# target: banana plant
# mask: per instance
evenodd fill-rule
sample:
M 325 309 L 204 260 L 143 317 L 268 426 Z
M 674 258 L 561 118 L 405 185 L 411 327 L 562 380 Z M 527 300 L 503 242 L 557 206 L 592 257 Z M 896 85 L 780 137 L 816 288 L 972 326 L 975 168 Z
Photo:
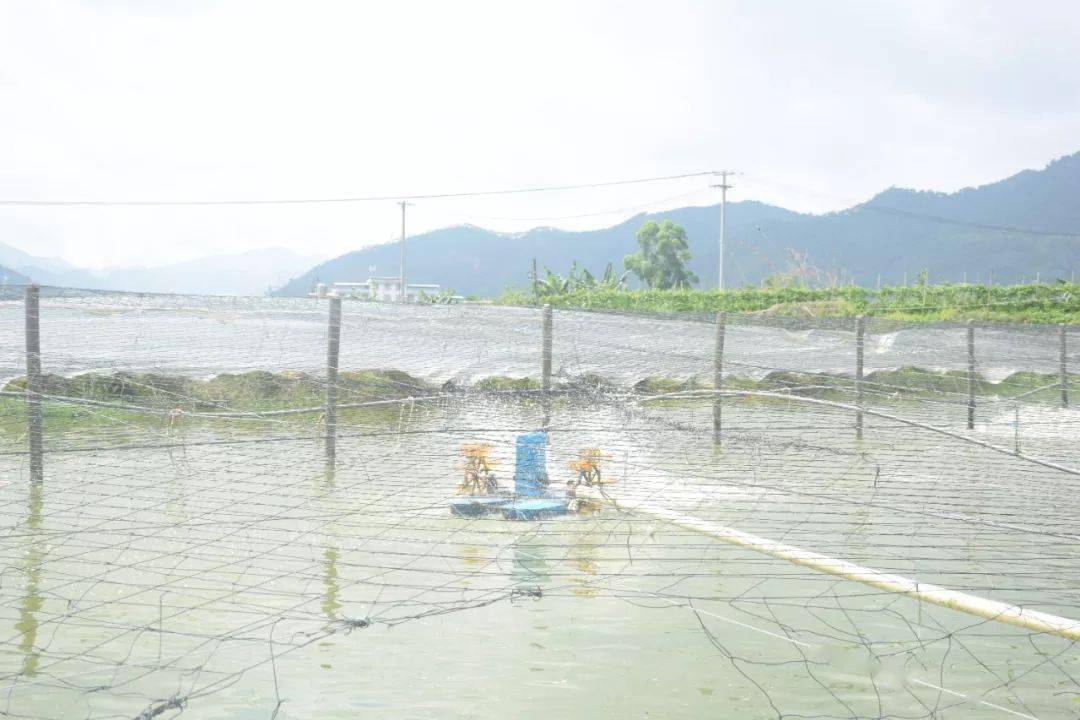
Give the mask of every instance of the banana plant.
M 575 260 L 571 265 L 569 271 L 565 276 L 552 272 L 548 267 L 544 268 L 545 273 L 543 277 L 537 278 L 537 292 L 542 297 L 548 297 L 566 295 L 578 290 L 613 289 L 624 289 L 628 273 L 619 274 L 614 268 L 613 263 L 608 263 L 600 280 L 587 269 L 583 268 L 579 269 Z

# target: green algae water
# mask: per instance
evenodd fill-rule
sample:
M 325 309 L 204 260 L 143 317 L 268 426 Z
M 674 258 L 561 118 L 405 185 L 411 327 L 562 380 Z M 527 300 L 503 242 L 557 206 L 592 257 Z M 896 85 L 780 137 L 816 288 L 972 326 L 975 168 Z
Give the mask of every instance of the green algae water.
M 281 439 L 279 427 L 116 427 L 107 438 L 73 429 L 50 440 L 44 483 L 31 486 L 17 439 L 6 439 L 0 459 L 0 502 L 4 515 L 0 624 L 0 710 L 17 717 L 355 718 L 572 718 L 827 717 L 1054 718 L 1075 716 L 1080 657 L 1072 643 L 939 608 L 794 566 L 638 515 L 611 510 L 534 522 L 452 517 L 446 505 L 461 474 L 461 443 L 490 443 L 499 481 L 509 485 L 515 435 L 539 427 L 542 409 L 529 401 L 467 395 L 389 415 L 357 416 L 339 428 L 337 464 L 327 468 L 317 430 Z M 635 493 L 659 504 L 786 543 L 935 584 L 1074 618 L 1080 615 L 1080 566 L 1072 506 L 1061 502 L 1073 480 L 1016 459 L 870 419 L 863 444 L 851 437 L 850 418 L 787 404 L 727 403 L 725 443 L 711 443 L 709 405 L 690 403 L 658 408 L 580 397 L 557 402 L 551 421 L 548 467 L 556 486 L 570 477 L 568 463 L 583 446 L 603 449 L 613 492 Z M 1057 415 L 1053 427 L 1032 423 L 1030 441 L 1068 461 L 1076 453 Z

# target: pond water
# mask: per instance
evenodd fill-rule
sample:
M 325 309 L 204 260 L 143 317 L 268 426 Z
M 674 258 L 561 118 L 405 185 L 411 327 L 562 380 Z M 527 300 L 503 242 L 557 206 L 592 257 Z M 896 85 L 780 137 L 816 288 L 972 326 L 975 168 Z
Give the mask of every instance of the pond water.
M 343 414 L 335 467 L 326 468 L 316 420 L 259 427 L 117 425 L 105 436 L 69 428 L 50 438 L 43 485 L 29 485 L 19 437 L 0 435 L 0 507 L 4 512 L 0 585 L 0 711 L 23 717 L 151 717 L 248 718 L 562 718 L 834 717 L 1051 718 L 1076 717 L 1080 656 L 1072 643 L 902 598 L 665 525 L 648 514 L 610 510 L 533 522 L 451 517 L 446 506 L 461 473 L 460 443 L 489 443 L 501 482 L 509 484 L 515 434 L 540 426 L 541 408 L 527 402 L 464 395 L 395 412 Z M 853 440 L 848 416 L 785 403 L 731 402 L 725 405 L 725 439 L 719 449 L 711 443 L 709 408 L 701 403 L 651 408 L 583 396 L 557 402 L 551 421 L 548 467 L 557 485 L 571 476 L 567 464 L 583 446 L 603 449 L 611 492 L 915 579 L 1075 618 L 1080 616 L 1080 544 L 1068 495 L 1075 478 L 1021 460 L 873 418 L 862 443 Z M 1047 430 L 1038 441 L 1064 459 L 1075 460 L 1074 438 Z

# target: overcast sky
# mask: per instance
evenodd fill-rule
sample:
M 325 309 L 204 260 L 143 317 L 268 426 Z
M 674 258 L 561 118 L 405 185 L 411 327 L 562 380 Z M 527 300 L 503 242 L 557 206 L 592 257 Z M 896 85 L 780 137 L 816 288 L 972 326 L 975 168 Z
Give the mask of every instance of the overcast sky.
M 0 199 L 195 200 L 418 194 L 602 181 L 728 168 L 741 171 L 730 199 L 757 199 L 804 211 L 832 211 L 863 200 L 891 184 L 944 191 L 987 182 L 1080 150 L 1080 3 L 1063 2 L 708 2 L 468 2 L 187 2 L 0 0 Z M 354 205 L 211 208 L 0 208 L 0 242 L 91 267 L 158 263 L 274 245 L 326 257 L 390 238 L 399 231 L 400 212 L 393 201 Z M 641 210 L 718 201 L 706 178 L 629 187 L 483 199 L 427 200 L 409 209 L 409 233 L 465 221 L 506 231 L 540 225 L 607 226 Z

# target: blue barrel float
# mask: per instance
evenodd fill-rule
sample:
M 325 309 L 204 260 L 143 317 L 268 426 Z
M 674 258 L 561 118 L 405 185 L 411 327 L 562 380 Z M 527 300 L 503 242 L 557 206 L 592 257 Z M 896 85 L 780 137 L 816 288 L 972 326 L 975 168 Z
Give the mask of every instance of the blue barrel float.
M 567 512 L 566 498 L 551 497 L 548 492 L 549 480 L 546 469 L 546 458 L 547 436 L 545 432 L 533 432 L 519 435 L 516 442 L 515 455 L 514 491 L 516 497 L 515 501 L 500 508 L 504 517 L 513 520 L 531 520 L 563 514 Z
M 546 453 L 547 437 L 545 432 L 533 432 L 519 435 L 516 441 L 514 484 L 514 494 L 520 497 L 534 497 L 543 495 L 547 491 L 548 479 L 546 469 Z

